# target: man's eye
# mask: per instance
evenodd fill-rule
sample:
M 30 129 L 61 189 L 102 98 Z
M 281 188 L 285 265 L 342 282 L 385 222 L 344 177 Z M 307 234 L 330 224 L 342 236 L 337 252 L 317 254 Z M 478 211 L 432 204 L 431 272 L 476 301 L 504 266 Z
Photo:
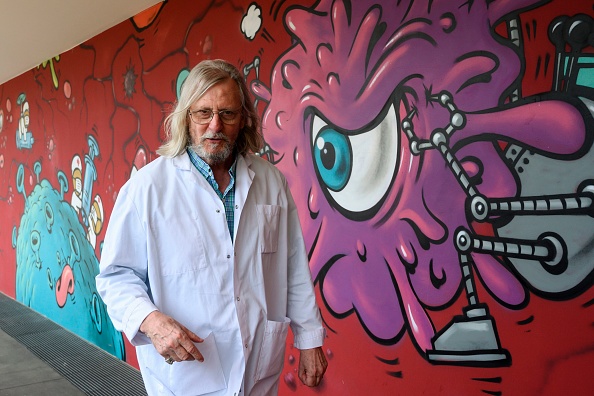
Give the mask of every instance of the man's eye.
M 220 115 L 223 117 L 232 117 L 235 113 L 234 111 L 230 110 L 224 110 L 220 112 Z
M 193 114 L 195 114 L 199 117 L 204 118 L 209 118 L 211 113 L 209 110 L 198 110 Z

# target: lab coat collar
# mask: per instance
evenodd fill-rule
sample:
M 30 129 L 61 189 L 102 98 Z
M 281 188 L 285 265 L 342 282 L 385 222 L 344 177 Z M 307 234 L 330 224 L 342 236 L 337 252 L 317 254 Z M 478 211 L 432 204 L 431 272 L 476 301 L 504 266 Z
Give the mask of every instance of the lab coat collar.
M 235 202 L 238 208 L 242 208 L 247 198 L 247 195 L 253 180 L 255 173 L 252 167 L 254 165 L 252 155 L 248 154 L 249 155 L 239 155 L 236 160 L 235 183 Z M 200 176 L 192 180 L 205 180 L 194 167 L 187 152 L 170 159 L 175 168 L 192 173 L 192 170 L 195 171 L 195 175 Z M 240 216 L 235 216 L 235 230 L 237 230 L 237 223 Z
M 239 174 L 240 170 L 247 169 L 250 181 L 253 179 L 254 173 L 251 169 L 252 165 L 252 159 L 250 155 L 238 155 L 236 169 L 236 176 Z M 185 152 L 175 157 L 171 158 L 173 165 L 180 170 L 189 171 L 193 168 L 191 161 L 188 154 L 184 151 Z
M 189 156 L 185 150 L 183 153 L 175 157 L 171 158 L 171 160 L 174 166 L 179 169 L 185 171 L 190 171 L 192 166 L 193 166 L 190 160 Z

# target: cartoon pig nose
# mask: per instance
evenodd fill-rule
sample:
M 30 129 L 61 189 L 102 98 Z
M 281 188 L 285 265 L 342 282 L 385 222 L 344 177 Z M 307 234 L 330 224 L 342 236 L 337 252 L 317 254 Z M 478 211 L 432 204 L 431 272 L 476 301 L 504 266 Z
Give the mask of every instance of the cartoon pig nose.
M 61 275 L 56 282 L 56 299 L 57 303 L 60 308 L 64 306 L 66 302 L 68 295 L 74 293 L 74 277 L 72 269 L 70 265 L 66 264 L 64 267 Z

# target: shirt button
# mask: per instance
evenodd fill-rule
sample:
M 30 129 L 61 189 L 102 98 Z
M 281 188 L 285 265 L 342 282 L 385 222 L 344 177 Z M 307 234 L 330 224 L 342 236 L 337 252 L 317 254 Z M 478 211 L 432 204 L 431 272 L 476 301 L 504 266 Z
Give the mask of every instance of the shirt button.
M 247 343 L 244 345 L 246 349 L 247 347 L 248 349 L 248 344 Z
M 240 297 L 238 297 L 235 299 L 239 302 L 240 301 Z

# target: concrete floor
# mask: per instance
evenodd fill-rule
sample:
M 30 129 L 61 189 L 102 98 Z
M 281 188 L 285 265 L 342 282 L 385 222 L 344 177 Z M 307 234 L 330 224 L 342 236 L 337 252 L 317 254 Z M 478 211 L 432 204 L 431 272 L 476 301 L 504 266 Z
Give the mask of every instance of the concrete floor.
M 0 292 L 0 396 L 78 396 L 82 395 L 147 396 L 139 371 L 124 362 L 56 324 L 43 316 Z
M 0 330 L 0 395 L 5 396 L 22 396 L 29 395 L 33 396 L 52 395 L 73 396 L 86 395 L 63 377 L 50 366 L 38 358 L 23 345 L 13 338 L 4 332 Z

